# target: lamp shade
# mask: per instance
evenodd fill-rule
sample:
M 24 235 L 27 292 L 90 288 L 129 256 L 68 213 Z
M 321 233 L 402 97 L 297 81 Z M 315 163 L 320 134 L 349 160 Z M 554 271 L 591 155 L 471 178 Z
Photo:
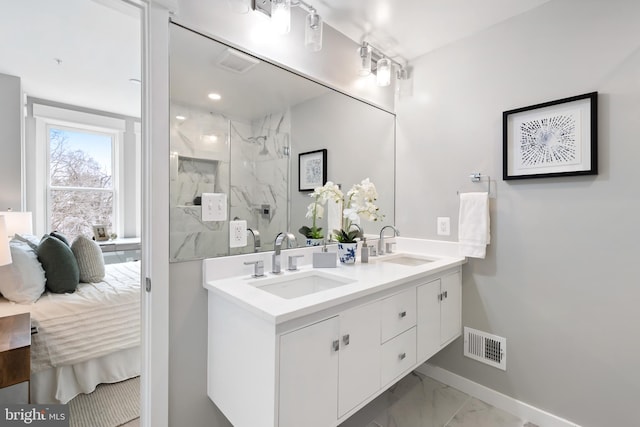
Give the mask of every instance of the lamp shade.
M 323 20 L 317 13 L 314 8 L 309 13 L 306 18 L 305 33 L 305 46 L 309 51 L 316 52 L 321 50 L 322 48 Z
M 4 216 L 0 215 L 0 266 L 6 265 L 12 263 L 8 234 Z
M 16 234 L 25 234 L 29 235 L 33 234 L 32 221 L 32 212 L 23 212 L 5 211 L 0 213 L 5 218 L 6 230 L 8 237 L 12 237 Z
M 290 30 L 291 12 L 291 0 L 272 0 L 271 7 L 271 18 L 273 25 L 278 33 L 283 34 L 288 34 Z
M 391 63 L 389 59 L 383 57 L 377 61 L 377 73 L 376 78 L 378 86 L 387 86 L 390 84 L 391 70 Z

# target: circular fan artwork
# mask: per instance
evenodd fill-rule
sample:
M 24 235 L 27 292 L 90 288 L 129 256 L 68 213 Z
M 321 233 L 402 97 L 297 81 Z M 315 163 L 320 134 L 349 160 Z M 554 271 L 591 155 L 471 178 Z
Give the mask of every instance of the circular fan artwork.
M 577 162 L 576 117 L 572 114 L 562 114 L 520 123 L 520 143 L 521 163 L 522 167 L 538 167 L 548 165 L 554 165 L 571 164 Z

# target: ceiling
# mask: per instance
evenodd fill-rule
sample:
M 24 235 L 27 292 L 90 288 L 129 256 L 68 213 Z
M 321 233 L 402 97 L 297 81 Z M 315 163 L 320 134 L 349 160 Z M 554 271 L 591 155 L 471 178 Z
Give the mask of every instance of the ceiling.
M 0 73 L 20 76 L 24 92 L 31 96 L 116 113 L 134 116 L 140 116 L 140 85 L 131 83 L 129 79 L 140 79 L 141 59 L 139 38 L 140 28 L 137 9 L 120 0 L 23 0 L 10 2 L 3 10 L 3 23 L 0 27 Z M 365 39 L 397 60 L 411 60 L 433 50 L 483 30 L 505 20 L 539 6 L 550 0 L 305 0 L 316 7 L 326 23 L 358 42 Z

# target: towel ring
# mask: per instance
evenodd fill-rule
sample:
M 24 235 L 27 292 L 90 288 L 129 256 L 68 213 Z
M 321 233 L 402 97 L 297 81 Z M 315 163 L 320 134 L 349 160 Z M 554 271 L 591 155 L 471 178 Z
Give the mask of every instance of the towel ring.
M 469 180 L 470 178 L 471 182 L 478 183 L 482 181 L 482 177 L 481 173 L 473 173 L 469 175 Z M 488 175 L 484 175 L 487 179 L 487 193 L 490 197 L 491 193 L 490 189 L 491 181 L 490 176 Z M 458 190 L 456 193 L 459 195 L 462 192 Z

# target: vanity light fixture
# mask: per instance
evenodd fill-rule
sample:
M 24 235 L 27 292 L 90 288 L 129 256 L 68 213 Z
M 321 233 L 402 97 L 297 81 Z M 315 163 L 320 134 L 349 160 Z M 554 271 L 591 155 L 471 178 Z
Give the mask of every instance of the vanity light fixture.
M 251 9 L 261 12 L 270 17 L 273 25 L 277 32 L 281 34 L 286 34 L 290 32 L 291 18 L 291 8 L 295 7 L 299 7 L 307 11 L 308 14 L 305 19 L 305 47 L 312 52 L 316 52 L 322 49 L 323 25 L 323 21 L 314 7 L 302 0 L 252 0 Z
M 377 85 L 383 87 L 390 85 L 391 69 L 391 61 L 384 56 L 377 61 L 376 70 L 377 68 L 376 79 Z
M 306 15 L 305 36 L 305 47 L 312 52 L 316 52 L 322 49 L 323 20 L 314 8 L 311 7 L 307 16 Z
M 208 96 L 208 98 L 212 100 L 217 101 L 221 99 L 221 95 L 217 93 L 209 93 Z
M 390 58 L 386 55 L 381 50 L 376 48 L 364 40 L 357 51 L 359 60 L 358 73 L 361 76 L 366 76 L 372 73 L 376 74 L 376 79 L 377 85 L 382 87 L 389 86 L 391 82 L 392 70 L 393 66 L 397 67 L 396 77 L 399 81 L 408 79 L 408 73 L 405 65 L 395 60 Z
M 359 62 L 358 74 L 361 76 L 366 76 L 371 74 L 372 56 L 372 50 L 370 46 L 367 42 L 363 42 L 361 46 L 358 48 Z
M 284 35 L 290 33 L 291 9 L 291 0 L 272 0 L 271 7 L 271 19 L 275 29 L 279 33 Z

